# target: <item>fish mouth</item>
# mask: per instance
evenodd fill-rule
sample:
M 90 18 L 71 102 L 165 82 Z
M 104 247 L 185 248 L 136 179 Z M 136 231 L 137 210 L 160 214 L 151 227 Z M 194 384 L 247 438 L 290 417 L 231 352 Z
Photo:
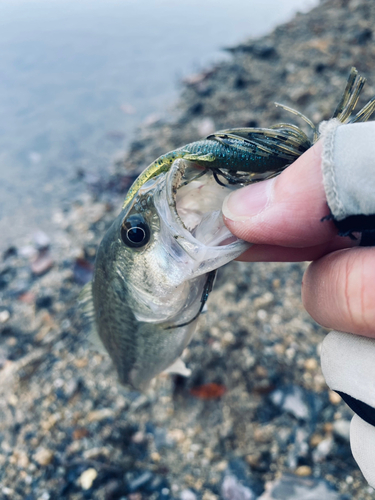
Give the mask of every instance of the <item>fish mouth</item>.
M 177 243 L 196 264 L 190 277 L 201 275 L 219 267 L 236 258 L 248 248 L 250 244 L 234 236 L 225 225 L 221 209 L 224 200 L 229 193 L 240 187 L 222 186 L 217 183 L 211 171 L 203 169 L 190 161 L 177 159 L 173 164 L 166 177 L 164 195 L 156 196 L 156 203 L 159 214 Z

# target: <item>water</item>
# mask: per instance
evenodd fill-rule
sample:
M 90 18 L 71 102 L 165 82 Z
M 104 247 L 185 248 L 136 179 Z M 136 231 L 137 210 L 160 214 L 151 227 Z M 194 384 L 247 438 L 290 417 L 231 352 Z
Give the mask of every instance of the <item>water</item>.
M 249 36 L 256 37 L 291 18 L 297 10 L 304 11 L 316 4 L 317 0 L 203 0 L 141 0 L 2 0 L 0 7 L 0 231 L 2 235 L 0 249 L 39 227 L 50 229 L 50 215 L 54 207 L 71 194 L 72 185 L 69 181 L 79 168 L 100 173 L 126 148 L 137 125 L 149 115 L 162 112 L 172 105 L 178 94 L 178 84 L 182 78 L 225 56 L 219 49 L 237 43 Z

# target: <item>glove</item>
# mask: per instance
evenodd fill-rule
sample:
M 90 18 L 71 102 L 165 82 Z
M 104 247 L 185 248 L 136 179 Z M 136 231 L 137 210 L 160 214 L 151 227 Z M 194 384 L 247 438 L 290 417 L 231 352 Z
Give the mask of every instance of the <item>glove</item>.
M 332 120 L 323 125 L 324 142 L 322 164 L 324 186 L 333 220 L 342 235 L 351 235 L 355 232 L 361 232 L 361 246 L 371 246 L 375 244 L 375 197 L 374 193 L 375 181 L 375 122 L 339 127 L 338 123 Z M 336 391 L 355 413 L 350 425 L 350 440 L 352 453 L 364 476 L 370 485 L 375 489 L 375 340 L 348 333 L 333 331 L 325 339 L 322 346 L 321 357 L 322 370 L 327 383 L 332 390 Z
M 352 453 L 365 478 L 371 486 L 375 489 L 375 340 L 347 333 L 334 331 L 329 333 L 323 342 L 321 354 L 321 362 L 323 373 L 327 383 L 332 390 L 336 391 L 356 414 L 351 421 L 350 432 L 350 440 Z

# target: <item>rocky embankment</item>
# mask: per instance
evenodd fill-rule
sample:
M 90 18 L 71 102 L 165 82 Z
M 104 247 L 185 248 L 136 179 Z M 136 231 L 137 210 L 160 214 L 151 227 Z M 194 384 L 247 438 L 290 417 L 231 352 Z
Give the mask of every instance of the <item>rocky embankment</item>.
M 184 356 L 193 373 L 189 379 L 160 377 L 151 393 L 146 396 L 119 386 L 109 359 L 88 349 L 76 314 L 77 298 L 82 285 L 91 278 L 97 244 L 119 208 L 125 192 L 135 174 L 162 153 L 225 127 L 265 126 L 290 119 L 272 101 L 279 101 L 302 111 L 316 123 L 330 116 L 338 101 L 352 64 L 369 80 L 361 102 L 375 95 L 375 47 L 374 43 L 375 3 L 367 0 L 332 0 L 280 27 L 268 36 L 229 49 L 231 60 L 186 79 L 177 108 L 167 117 L 155 117 L 141 128 L 124 161 L 114 167 L 106 179 L 91 183 L 77 201 L 53 214 L 56 231 L 48 236 L 40 232 L 21 248 L 10 247 L 1 258 L 0 273 L 0 498 L 16 500 L 81 499 L 126 499 L 236 500 L 371 499 L 373 495 L 351 457 L 348 434 L 351 411 L 326 386 L 319 367 L 319 346 L 326 332 L 314 323 L 304 311 L 300 299 L 300 281 L 306 264 L 232 264 L 223 269 L 197 333 Z

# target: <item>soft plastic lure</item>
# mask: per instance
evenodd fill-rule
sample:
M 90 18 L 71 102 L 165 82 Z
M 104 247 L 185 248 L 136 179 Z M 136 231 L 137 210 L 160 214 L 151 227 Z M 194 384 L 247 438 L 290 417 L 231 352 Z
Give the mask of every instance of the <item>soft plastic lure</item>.
M 186 145 L 176 150 L 166 153 L 158 158 L 144 170 L 131 187 L 124 202 L 124 207 L 130 202 L 141 186 L 151 178 L 169 170 L 173 162 L 179 158 L 193 162 L 201 167 L 212 171 L 216 181 L 220 184 L 219 176 L 226 180 L 229 184 L 247 184 L 276 175 L 299 157 L 319 139 L 319 133 L 315 125 L 303 114 L 282 104 L 274 103 L 279 107 L 303 119 L 311 128 L 313 132 L 312 140 L 297 126 L 287 123 L 282 123 L 266 128 L 238 128 L 219 131 L 203 139 Z M 337 119 L 343 123 L 354 123 L 368 120 L 375 109 L 375 97 L 370 100 L 355 116 L 351 117 L 365 83 L 366 79 L 358 74 L 357 69 L 352 66 L 343 95 L 332 117 Z

